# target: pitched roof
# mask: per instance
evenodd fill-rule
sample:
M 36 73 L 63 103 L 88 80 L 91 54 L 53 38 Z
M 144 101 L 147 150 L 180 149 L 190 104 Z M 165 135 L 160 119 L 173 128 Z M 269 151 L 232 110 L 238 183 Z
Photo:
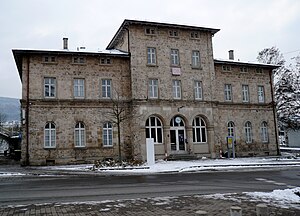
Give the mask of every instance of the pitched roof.
M 220 29 L 209 28 L 203 27 L 194 26 L 175 24 L 166 23 L 154 22 L 147 21 L 131 20 L 125 19 L 110 42 L 107 47 L 106 49 L 110 49 L 114 48 L 114 47 L 117 42 L 119 38 L 127 28 L 126 27 L 130 25 L 141 25 L 145 26 L 162 27 L 184 29 L 192 30 L 197 31 L 206 31 L 211 32 L 212 36 L 213 35 L 219 31 Z

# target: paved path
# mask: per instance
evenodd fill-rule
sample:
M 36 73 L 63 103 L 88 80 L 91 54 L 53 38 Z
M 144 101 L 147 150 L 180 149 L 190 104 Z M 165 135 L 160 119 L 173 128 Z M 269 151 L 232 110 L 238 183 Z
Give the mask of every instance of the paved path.
M 8 207 L 0 208 L 0 216 L 9 215 L 64 215 L 68 215 L 83 216 L 87 215 L 114 216 L 118 215 L 127 216 L 187 216 L 200 215 L 195 212 L 203 210 L 209 213 L 206 215 L 212 215 L 219 216 L 230 215 L 230 206 L 238 206 L 242 208 L 243 216 L 256 216 L 255 209 L 258 202 L 252 202 L 245 200 L 234 199 L 230 200 L 212 199 L 196 196 L 179 196 L 181 197 L 152 198 L 127 200 L 109 201 L 104 201 L 100 202 L 59 204 L 58 203 L 37 205 L 30 205 L 15 207 Z M 281 208 L 268 205 L 269 215 L 280 216 L 278 215 L 287 216 L 300 216 L 300 209 L 288 208 Z

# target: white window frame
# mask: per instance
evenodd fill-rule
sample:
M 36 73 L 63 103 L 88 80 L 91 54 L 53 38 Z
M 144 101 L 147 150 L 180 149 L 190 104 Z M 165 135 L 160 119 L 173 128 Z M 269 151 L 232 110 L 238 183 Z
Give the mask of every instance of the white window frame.
M 47 98 L 55 98 L 56 96 L 56 78 L 52 77 L 45 77 L 44 80 L 44 97 Z
M 260 85 L 258 87 L 258 102 L 261 103 L 265 103 L 265 95 L 264 86 Z
M 268 126 L 266 122 L 265 121 L 261 123 L 261 129 L 260 127 L 261 136 L 261 140 L 263 143 L 267 143 L 269 142 L 268 131 Z
M 73 82 L 74 90 L 74 98 L 84 98 L 85 96 L 85 80 L 81 78 L 75 78 Z
M 249 91 L 249 85 L 242 85 L 242 101 L 245 103 L 249 103 L 250 102 Z
M 179 54 L 179 50 L 177 49 L 171 49 L 171 55 L 170 53 L 171 57 L 171 65 L 174 66 L 179 66 L 180 64 Z
M 181 81 L 179 80 L 172 80 L 173 86 L 173 92 L 172 90 L 173 94 L 173 99 L 181 99 Z
M 148 47 L 147 50 L 147 64 L 150 65 L 156 65 L 156 48 L 152 47 Z
M 112 80 L 110 79 L 102 79 L 101 81 L 102 97 L 103 98 L 111 98 L 112 96 Z
M 54 123 L 52 122 L 47 122 L 44 128 L 44 148 L 55 148 L 56 146 L 56 127 Z
M 148 84 L 148 96 L 149 98 L 153 98 L 157 99 L 158 97 L 158 79 L 149 79 Z
M 107 122 L 103 124 L 102 132 L 103 136 L 102 135 L 103 141 L 103 147 L 112 147 L 113 145 L 113 129 L 112 124 L 111 122 Z
M 202 100 L 203 98 L 203 93 L 202 82 L 200 81 L 195 81 L 194 84 L 194 94 L 195 100 Z
M 85 130 L 85 126 L 82 122 L 78 122 L 75 126 L 74 133 L 74 146 L 77 147 L 85 147 L 86 145 L 86 139 Z
M 192 53 L 192 68 L 200 68 L 201 64 L 200 63 L 200 51 L 196 50 L 193 50 Z
M 207 131 L 206 124 L 203 118 L 199 116 L 196 116 L 193 120 L 192 124 L 193 130 L 193 142 L 196 143 L 207 143 Z M 199 125 L 196 125 L 196 119 L 198 119 Z M 200 140 L 197 139 L 198 135 L 198 133 L 200 133 L 199 136 Z M 203 136 L 203 132 L 205 133 L 204 136 Z M 205 140 L 203 140 L 203 137 L 204 137 Z
M 249 121 L 247 121 L 244 126 L 245 136 L 245 142 L 248 143 L 252 143 L 253 141 L 252 126 L 251 122 Z
M 146 138 L 153 138 L 154 140 L 154 144 L 162 144 L 163 142 L 163 125 L 161 121 L 158 117 L 154 116 L 150 116 L 146 121 L 145 127 L 146 131 Z M 160 141 L 158 134 L 160 133 L 161 135 L 161 139 Z M 151 119 L 154 119 L 154 123 L 152 126 L 152 122 Z M 153 132 L 155 133 L 152 133 Z
M 224 97 L 225 101 L 230 101 L 231 103 L 232 99 L 232 85 L 230 84 L 225 84 L 224 87 Z

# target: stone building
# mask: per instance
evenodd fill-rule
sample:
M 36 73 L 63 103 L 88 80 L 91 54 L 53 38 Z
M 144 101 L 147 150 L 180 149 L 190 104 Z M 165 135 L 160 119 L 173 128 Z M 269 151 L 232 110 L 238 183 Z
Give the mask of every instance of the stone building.
M 233 142 L 237 156 L 274 155 L 278 153 L 278 146 L 275 114 L 272 88 L 272 71 L 277 66 L 264 64 L 235 61 L 231 50 L 229 60 L 213 59 L 212 37 L 219 29 L 131 20 L 125 20 L 122 24 L 105 50 L 93 52 L 80 48 L 73 52 L 68 49 L 68 40 L 64 38 L 63 49 L 55 50 L 31 50 L 17 49 L 13 51 L 22 84 L 23 137 L 22 144 L 22 163 L 33 165 L 83 163 L 106 158 L 131 158 L 146 159 L 146 138 L 153 138 L 155 143 L 155 155 L 157 159 L 178 155 L 204 156 L 214 158 L 219 157 L 220 153 L 228 150 L 227 141 Z M 117 114 L 125 120 L 116 125 Z

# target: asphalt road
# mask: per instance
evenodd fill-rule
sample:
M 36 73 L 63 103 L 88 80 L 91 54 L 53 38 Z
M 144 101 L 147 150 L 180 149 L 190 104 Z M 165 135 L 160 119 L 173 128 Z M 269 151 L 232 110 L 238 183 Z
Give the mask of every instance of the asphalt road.
M 202 194 L 227 193 L 237 193 L 255 191 L 271 191 L 275 189 L 283 189 L 300 186 L 300 168 L 290 168 L 285 170 L 251 171 L 220 172 L 204 173 L 187 173 L 169 174 L 147 175 L 123 176 L 80 175 L 48 176 L 39 176 L 39 175 L 16 177 L 0 177 L 0 206 L 27 204 L 49 203 L 60 202 L 79 202 L 142 198 L 147 197 L 172 196 Z

